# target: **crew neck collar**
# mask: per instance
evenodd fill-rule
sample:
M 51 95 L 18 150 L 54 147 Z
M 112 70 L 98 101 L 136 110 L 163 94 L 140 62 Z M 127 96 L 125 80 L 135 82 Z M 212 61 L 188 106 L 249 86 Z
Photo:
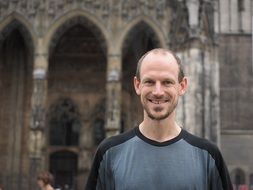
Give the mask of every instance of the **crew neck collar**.
M 155 146 L 166 146 L 174 143 L 178 141 L 183 138 L 184 134 L 185 134 L 185 130 L 183 129 L 181 129 L 180 133 L 175 137 L 169 140 L 163 142 L 159 142 L 148 138 L 142 134 L 139 128 L 139 126 L 135 127 L 135 132 L 138 137 L 147 143 Z

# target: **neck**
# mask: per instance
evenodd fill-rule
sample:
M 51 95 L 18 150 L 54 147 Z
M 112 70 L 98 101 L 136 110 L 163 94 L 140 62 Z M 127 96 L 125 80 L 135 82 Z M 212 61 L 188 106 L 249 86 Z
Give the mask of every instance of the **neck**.
M 150 139 L 160 142 L 162 142 L 170 140 L 178 136 L 181 131 L 181 127 L 175 122 L 175 113 L 173 112 L 168 118 L 161 120 L 153 120 L 146 115 L 144 115 L 144 119 L 142 123 L 139 126 L 140 132 L 145 136 Z

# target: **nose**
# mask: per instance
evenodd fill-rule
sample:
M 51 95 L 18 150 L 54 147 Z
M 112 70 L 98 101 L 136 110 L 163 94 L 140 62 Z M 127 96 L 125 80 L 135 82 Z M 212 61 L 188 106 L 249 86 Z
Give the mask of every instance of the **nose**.
M 160 82 L 156 82 L 155 87 L 154 85 L 153 95 L 157 96 L 161 96 L 164 95 L 164 91 L 162 86 Z

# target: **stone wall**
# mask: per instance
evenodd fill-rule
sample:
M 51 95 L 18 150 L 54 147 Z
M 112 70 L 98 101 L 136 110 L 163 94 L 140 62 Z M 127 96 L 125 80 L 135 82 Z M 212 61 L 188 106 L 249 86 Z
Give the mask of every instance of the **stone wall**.
M 221 123 L 222 129 L 227 130 L 229 129 L 234 130 L 238 129 L 245 130 L 253 130 L 252 124 L 253 106 L 253 66 L 252 62 L 251 39 L 251 35 L 234 35 L 221 35 L 220 37 L 219 58 L 221 75 L 220 76 L 220 82 L 221 104 Z
M 253 185 L 252 176 L 252 163 L 251 161 L 253 156 L 250 151 L 253 137 L 252 132 L 253 98 L 253 82 L 252 78 L 253 74 L 252 49 L 252 28 L 253 2 L 250 0 L 239 0 L 237 1 L 223 0 L 219 2 L 216 13 L 217 17 L 215 26 L 219 35 L 219 55 L 220 77 L 220 105 L 221 127 L 221 148 L 230 171 L 233 183 L 236 183 L 236 175 L 239 182 L 248 185 Z
M 2 55 L 11 54 L 11 50 L 7 52 L 2 51 L 0 59 L 0 91 L 4 90 L 15 83 L 20 82 L 24 87 L 27 82 L 26 97 L 24 103 L 24 116 L 23 129 L 18 127 L 22 124 L 11 125 L 11 113 L 7 118 L 5 108 L 16 109 L 16 105 L 2 107 L 0 114 L 0 134 L 4 136 L 0 140 L 0 146 L 5 154 L 0 157 L 0 169 L 4 170 L 10 164 L 9 160 L 15 160 L 16 165 L 23 168 L 15 168 L 16 174 L 10 171 L 2 178 L 6 185 L 10 183 L 5 180 L 14 180 L 16 185 L 24 182 L 32 189 L 36 184 L 35 175 L 39 169 L 50 169 L 49 162 L 50 153 L 60 150 L 69 150 L 78 154 L 78 177 L 80 190 L 84 184 L 96 146 L 92 135 L 93 127 L 93 121 L 96 117 L 104 118 L 106 135 L 110 136 L 123 131 L 122 124 L 126 130 L 141 122 L 142 116 L 142 110 L 129 78 L 134 75 L 136 62 L 142 53 L 154 47 L 161 47 L 174 49 L 181 57 L 190 81 L 190 89 L 179 105 L 178 118 L 183 126 L 195 134 L 209 139 L 220 144 L 220 126 L 225 131 L 239 129 L 251 130 L 252 75 L 250 30 L 251 26 L 252 4 L 251 0 L 237 1 L 226 0 L 206 1 L 194 0 L 180 1 L 150 0 L 144 1 L 128 0 L 124 1 L 112 0 L 71 0 L 67 1 L 59 0 L 14 0 L 0 2 L 0 47 L 6 41 L 8 34 L 17 29 L 20 33 L 29 52 L 29 63 L 32 69 L 28 72 L 30 77 L 27 81 L 19 81 L 13 82 L 18 78 L 11 78 L 5 71 L 4 60 Z M 48 144 L 49 132 L 47 113 L 50 113 L 50 109 L 60 98 L 69 98 L 77 105 L 82 125 L 80 132 L 80 147 L 52 147 Z M 230 142 L 226 135 L 221 144 L 224 149 L 226 159 L 230 158 L 231 152 L 226 143 Z M 13 134 L 18 135 L 20 144 L 16 143 L 14 147 L 16 151 L 13 155 L 9 147 L 13 144 L 10 137 Z M 0 96 L 0 101 L 6 103 L 5 99 L 10 98 L 8 93 Z M 25 176 L 23 182 L 15 180 L 21 174 Z M 86 29 L 77 32 L 81 25 Z M 244 2 L 238 9 L 238 2 Z M 21 118 L 18 112 L 16 118 Z M 91 40 L 89 34 L 94 35 Z M 14 190 L 15 186 L 8 188 Z M 17 60 L 12 62 L 17 65 Z

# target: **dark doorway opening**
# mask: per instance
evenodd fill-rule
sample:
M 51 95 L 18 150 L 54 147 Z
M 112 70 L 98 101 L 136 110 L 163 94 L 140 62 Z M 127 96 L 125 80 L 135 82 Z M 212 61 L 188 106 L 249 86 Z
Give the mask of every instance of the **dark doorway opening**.
M 54 183 L 55 188 L 60 188 L 61 190 L 74 189 L 76 188 L 77 182 L 76 175 L 77 177 L 77 170 L 78 158 L 77 154 L 69 151 L 59 151 L 61 152 L 56 152 L 51 154 L 50 157 L 50 172 L 54 175 L 54 179 L 55 185 Z

